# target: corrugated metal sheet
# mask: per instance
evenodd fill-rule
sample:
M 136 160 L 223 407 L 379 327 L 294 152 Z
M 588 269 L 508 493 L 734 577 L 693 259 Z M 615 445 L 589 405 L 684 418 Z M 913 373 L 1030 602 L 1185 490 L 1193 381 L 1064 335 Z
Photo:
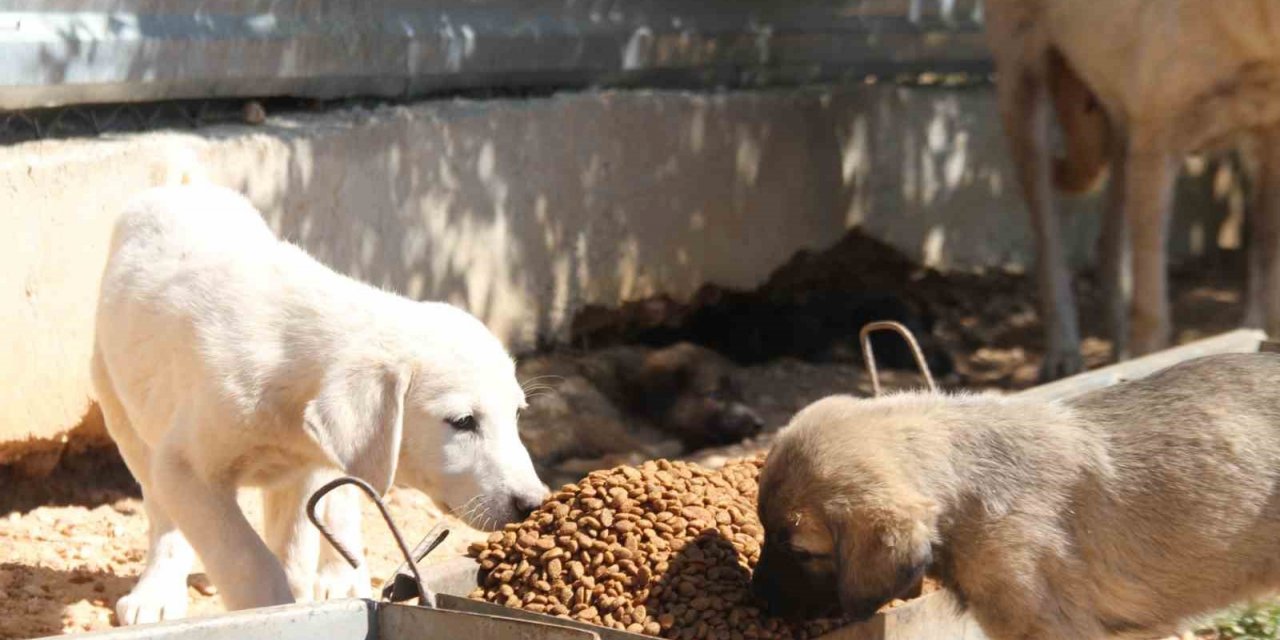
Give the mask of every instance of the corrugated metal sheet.
M 0 109 L 13 110 L 81 104 L 262 96 L 333 98 L 349 96 L 405 97 L 475 88 L 611 86 L 693 87 L 723 85 L 754 86 L 835 80 L 852 76 L 922 70 L 986 70 L 988 62 L 981 34 L 979 0 L 447 0 L 413 2 L 405 0 L 229 0 L 198 2 L 167 0 L 0 2 Z

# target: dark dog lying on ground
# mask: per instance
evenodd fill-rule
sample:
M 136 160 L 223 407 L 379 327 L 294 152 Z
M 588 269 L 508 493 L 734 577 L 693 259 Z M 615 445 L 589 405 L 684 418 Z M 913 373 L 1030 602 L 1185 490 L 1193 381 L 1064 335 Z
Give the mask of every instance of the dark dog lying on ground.
M 854 294 L 836 291 L 813 292 L 790 300 L 762 300 L 759 296 L 726 290 L 703 292 L 704 300 L 690 315 L 686 324 L 689 340 L 709 347 L 742 364 L 754 364 L 789 356 L 811 361 L 860 359 L 859 333 L 863 326 L 876 321 L 897 321 L 910 329 L 920 343 L 930 370 L 937 376 L 946 376 L 954 370 L 954 361 L 937 344 L 932 335 L 934 320 L 913 308 L 900 297 L 889 294 Z M 917 365 L 907 344 L 897 334 L 875 333 L 870 339 L 879 366 L 894 369 L 915 369 Z
M 868 323 L 885 320 L 900 322 L 915 334 L 933 374 L 941 378 L 954 371 L 954 361 L 933 336 L 934 319 L 898 295 L 833 289 L 817 290 L 791 296 L 734 290 L 710 285 L 703 287 L 687 305 L 662 297 L 627 304 L 618 310 L 588 309 L 575 320 L 575 344 L 596 345 L 636 342 L 652 347 L 663 347 L 684 341 L 711 348 L 740 365 L 751 365 L 789 357 L 815 362 L 860 360 L 859 331 Z M 914 370 L 918 367 L 907 345 L 898 335 L 882 332 L 873 335 L 871 341 L 880 368 Z
M 733 364 L 712 351 L 686 342 L 659 349 L 630 346 L 612 347 L 575 354 L 556 354 L 528 359 L 519 366 L 519 374 L 530 389 L 529 406 L 520 419 L 521 436 L 539 468 L 573 458 L 596 458 L 639 451 L 649 457 L 671 457 L 692 449 L 737 442 L 757 434 L 764 425 L 760 417 L 742 401 L 741 393 L 732 377 Z
M 1067 401 L 1050 403 L 995 396 L 904 394 L 871 400 L 842 396 L 828 397 L 801 411 L 777 439 L 760 476 L 760 517 L 767 535 L 752 587 L 775 613 L 802 618 L 842 613 L 859 620 L 913 588 L 929 570 L 969 609 L 992 640 L 1035 638 L 1050 640 L 1152 637 L 1174 633 L 1185 620 L 1280 588 L 1280 363 L 1280 355 L 1255 353 L 1205 357 Z
M 583 361 L 583 373 L 625 410 L 647 420 L 663 432 L 677 438 L 688 450 L 733 443 L 758 434 L 764 425 L 760 417 L 743 402 L 742 394 L 732 376 L 733 364 L 712 350 L 684 342 L 651 351 L 638 347 L 613 347 L 601 350 Z

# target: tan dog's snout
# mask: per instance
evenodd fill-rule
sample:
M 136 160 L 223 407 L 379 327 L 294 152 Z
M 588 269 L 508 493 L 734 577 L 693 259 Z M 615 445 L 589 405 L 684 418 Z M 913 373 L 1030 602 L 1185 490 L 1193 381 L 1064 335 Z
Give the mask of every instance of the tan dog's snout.
M 852 523 L 835 523 L 828 525 L 837 531 L 833 553 L 825 554 L 804 551 L 785 541 L 766 541 L 752 579 L 753 594 L 770 614 L 792 619 L 808 619 L 841 615 L 854 621 L 868 619 L 889 602 L 910 592 L 920 584 L 933 561 L 932 549 L 925 531 L 919 536 L 912 535 L 916 523 L 906 523 L 906 537 L 900 537 L 898 532 L 884 533 L 865 526 L 871 518 L 854 518 Z
M 798 554 L 786 545 L 766 540 L 760 559 L 752 575 L 752 594 L 760 605 L 769 615 L 794 620 L 799 620 L 839 615 L 841 608 L 834 569 L 828 558 L 807 556 Z
M 854 620 L 869 618 L 890 601 L 906 595 L 921 583 L 932 562 L 936 506 L 900 475 L 897 460 L 875 454 L 866 442 L 838 429 L 857 399 L 839 398 L 816 403 L 797 415 L 772 450 L 760 475 L 760 517 L 767 537 L 753 580 L 753 591 L 770 612 L 787 617 L 807 619 L 839 614 Z

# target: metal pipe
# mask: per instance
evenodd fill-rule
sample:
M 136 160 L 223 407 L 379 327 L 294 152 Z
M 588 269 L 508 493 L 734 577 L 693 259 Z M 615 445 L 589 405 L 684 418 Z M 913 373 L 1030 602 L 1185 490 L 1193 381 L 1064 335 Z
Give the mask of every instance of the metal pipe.
M 352 96 L 400 98 L 467 89 L 508 88 L 768 86 L 829 81 L 918 70 L 986 72 L 990 66 L 982 34 L 979 0 L 624 0 L 606 2 L 575 0 L 339 0 L 318 4 L 294 0 L 227 0 L 196 2 L 177 0 L 59 0 L 39 3 L 0 3 L 0 111 L 72 105 L 212 98 L 287 96 L 325 99 Z

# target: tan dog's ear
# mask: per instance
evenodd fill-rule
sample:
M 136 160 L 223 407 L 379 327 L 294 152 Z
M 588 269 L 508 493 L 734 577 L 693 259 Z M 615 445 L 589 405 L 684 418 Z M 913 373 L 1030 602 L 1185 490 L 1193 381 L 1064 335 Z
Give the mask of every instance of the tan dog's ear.
M 304 408 L 304 425 L 308 434 L 345 473 L 363 479 L 383 494 L 389 489 L 395 478 L 402 440 L 405 398 L 411 377 L 408 367 L 394 369 L 380 363 L 361 366 L 336 368 L 327 375 L 318 394 Z
M 921 497 L 906 504 L 898 504 L 872 510 L 862 509 L 850 510 L 834 527 L 838 588 L 841 607 L 846 615 L 855 620 L 868 618 L 889 601 L 904 595 L 921 580 L 932 561 L 932 527 L 934 506 Z

